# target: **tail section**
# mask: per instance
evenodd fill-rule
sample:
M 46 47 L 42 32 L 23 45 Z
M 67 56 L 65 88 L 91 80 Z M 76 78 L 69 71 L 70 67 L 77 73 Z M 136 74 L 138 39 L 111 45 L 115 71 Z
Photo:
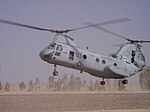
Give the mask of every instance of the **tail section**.
M 145 66 L 146 65 L 145 58 L 141 50 L 141 45 L 133 43 L 134 44 L 126 44 L 122 45 L 122 46 L 119 50 L 116 55 L 117 55 L 117 58 L 119 58 L 129 63 L 132 63 L 139 68 L 139 71 L 141 69 L 142 70 Z

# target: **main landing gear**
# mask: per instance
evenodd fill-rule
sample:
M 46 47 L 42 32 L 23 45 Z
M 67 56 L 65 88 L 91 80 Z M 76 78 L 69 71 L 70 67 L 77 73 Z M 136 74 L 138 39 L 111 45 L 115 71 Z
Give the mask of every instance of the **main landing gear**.
M 120 82 L 123 84 L 128 84 L 128 80 L 126 79 L 125 79 Z M 105 85 L 105 83 L 104 78 L 101 82 L 100 80 L 100 85 Z
M 124 79 L 123 81 L 122 79 L 122 84 L 128 84 L 128 80 Z
M 54 69 L 53 74 L 54 76 L 58 76 L 58 71 L 56 70 L 57 66 L 55 65 L 54 64 Z
M 100 82 L 101 85 L 105 85 L 105 83 L 104 79 L 101 81 Z

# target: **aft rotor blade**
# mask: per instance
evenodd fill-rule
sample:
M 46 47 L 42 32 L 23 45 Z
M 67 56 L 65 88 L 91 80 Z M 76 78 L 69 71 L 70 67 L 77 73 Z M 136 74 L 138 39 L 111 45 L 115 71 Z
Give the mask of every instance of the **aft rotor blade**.
M 142 43 L 150 43 L 150 41 L 148 41 L 147 41 L 142 40 L 138 42 Z
M 116 19 L 112 20 L 99 23 L 85 26 L 81 27 L 80 27 L 73 29 L 68 30 L 68 32 L 77 30 L 84 29 L 92 27 L 105 25 L 119 23 L 123 22 L 127 22 L 132 21 L 128 18 L 119 18 L 121 19 Z
M 113 32 L 102 27 L 94 27 L 100 30 L 113 35 L 124 39 L 128 41 L 132 41 L 131 40 L 125 37 Z
M 8 24 L 17 26 L 24 27 L 32 29 L 40 30 L 44 31 L 53 32 L 51 33 L 56 32 L 54 30 L 42 28 L 33 26 L 20 23 L 10 21 L 6 20 L 0 19 L 0 23 Z
M 99 26 L 92 26 L 95 28 L 105 32 L 113 35 L 119 37 L 128 41 L 132 43 L 150 43 L 150 41 L 140 40 L 133 40 L 120 35 L 109 30 Z M 92 24 L 91 22 L 90 24 Z

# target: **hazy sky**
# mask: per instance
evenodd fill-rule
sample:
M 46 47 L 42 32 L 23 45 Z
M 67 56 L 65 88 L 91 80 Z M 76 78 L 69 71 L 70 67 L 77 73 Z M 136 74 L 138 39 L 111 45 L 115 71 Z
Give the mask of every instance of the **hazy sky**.
M 88 22 L 92 22 L 96 23 L 119 18 L 126 17 L 130 18 L 133 21 L 123 23 L 115 24 L 104 26 L 106 28 L 121 35 L 134 39 L 139 39 L 150 40 L 150 4 L 150 0 L 0 0 L 0 18 L 36 26 L 53 29 L 64 29 L 80 27 L 84 23 Z M 3 82 L 9 81 L 10 82 L 15 82 L 17 83 L 23 81 L 28 82 L 30 79 L 35 80 L 36 77 L 39 77 L 41 81 L 46 82 L 49 75 L 51 75 L 53 70 L 53 65 L 48 64 L 41 60 L 39 56 L 39 52 L 52 41 L 53 34 L 46 32 L 39 31 L 13 26 L 8 25 L 0 24 L 0 65 L 1 63 L 0 80 Z M 127 41 L 114 36 L 103 32 L 93 28 L 89 28 L 67 34 L 76 40 L 74 41 L 82 48 L 89 47 L 89 50 L 105 54 L 116 52 L 119 48 L 112 45 L 125 43 Z M 73 74 L 84 78 L 91 79 L 96 79 L 86 73 L 80 74 L 80 72 L 78 71 L 59 66 L 58 69 L 60 78 L 65 73 L 69 74 Z M 150 44 L 143 44 L 143 51 L 146 57 L 147 65 L 150 65 Z M 131 78 L 131 81 L 136 80 L 138 76 Z

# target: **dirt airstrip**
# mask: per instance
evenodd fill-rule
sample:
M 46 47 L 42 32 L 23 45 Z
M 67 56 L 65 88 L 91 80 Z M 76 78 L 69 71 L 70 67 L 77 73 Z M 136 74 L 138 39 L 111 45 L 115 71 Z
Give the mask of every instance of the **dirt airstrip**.
M 54 92 L 50 93 L 17 93 L 1 94 L 0 97 L 0 112 L 41 112 L 60 111 L 98 111 L 99 109 L 99 112 L 103 110 L 131 110 L 131 111 L 144 109 L 145 110 L 150 110 L 150 94 L 149 92 L 143 93 L 124 93 L 120 92 L 112 93 L 94 93 L 90 92 L 80 93 L 68 92 L 70 93 L 62 92 Z

